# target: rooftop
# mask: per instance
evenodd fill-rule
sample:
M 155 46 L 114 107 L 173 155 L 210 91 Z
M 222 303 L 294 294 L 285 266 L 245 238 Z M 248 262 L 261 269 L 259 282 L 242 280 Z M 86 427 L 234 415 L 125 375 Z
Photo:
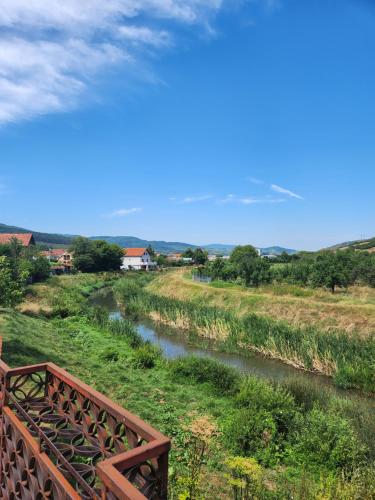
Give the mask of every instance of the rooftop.
M 142 257 L 145 253 L 147 250 L 147 248 L 126 248 L 128 249 L 124 249 L 124 255 L 127 257 Z
M 13 239 L 17 239 L 23 246 L 27 247 L 33 244 L 35 244 L 35 241 L 32 233 L 1 233 L 0 236 L 0 244 L 10 244 Z

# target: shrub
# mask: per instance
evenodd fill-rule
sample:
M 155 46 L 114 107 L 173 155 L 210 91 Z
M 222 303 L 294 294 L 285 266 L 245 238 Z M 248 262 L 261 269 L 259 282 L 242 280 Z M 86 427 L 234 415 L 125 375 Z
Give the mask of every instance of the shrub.
M 230 473 L 227 476 L 232 489 L 234 499 L 239 500 L 252 498 L 257 495 L 262 495 L 264 492 L 262 482 L 264 471 L 254 458 L 231 457 L 225 461 Z
M 212 359 L 193 356 L 186 356 L 188 357 L 179 358 L 171 362 L 171 366 L 172 374 L 182 377 L 191 379 L 199 383 L 210 383 L 219 393 L 228 394 L 234 394 L 238 389 L 240 378 L 239 374 L 235 369 L 218 362 Z
M 133 357 L 133 365 L 137 368 L 148 369 L 153 368 L 156 364 L 157 360 L 161 358 L 161 352 L 159 348 L 149 343 L 147 343 L 135 350 Z
M 325 412 L 315 407 L 311 412 L 308 413 L 295 437 L 296 439 L 294 450 L 298 461 L 313 468 L 324 467 L 331 470 L 335 469 L 352 470 L 358 466 L 363 464 L 365 457 L 366 449 L 364 445 L 360 443 L 354 432 L 349 422 L 332 410 Z
M 244 379 L 241 385 L 240 390 L 236 398 L 236 403 L 237 407 L 265 411 L 269 412 L 273 419 L 276 425 L 277 431 L 285 435 L 293 428 L 297 408 L 292 395 L 282 387 L 278 386 L 274 386 L 267 382 L 252 376 L 249 376 Z
M 224 437 L 228 448 L 233 454 L 244 456 L 252 456 L 264 464 L 267 464 L 275 461 L 277 446 L 277 425 L 271 413 L 265 410 L 257 410 L 253 408 L 249 409 L 244 409 L 236 410 L 227 420 L 224 426 Z

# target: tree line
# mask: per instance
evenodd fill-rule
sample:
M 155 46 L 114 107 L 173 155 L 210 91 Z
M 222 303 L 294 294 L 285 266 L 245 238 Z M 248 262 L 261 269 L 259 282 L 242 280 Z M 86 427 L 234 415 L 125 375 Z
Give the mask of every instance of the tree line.
M 330 250 L 313 253 L 303 252 L 290 256 L 286 254 L 272 260 L 260 257 L 254 247 L 247 245 L 236 247 L 227 261 L 220 257 L 201 268 L 200 272 L 213 278 L 226 281 L 236 281 L 250 287 L 254 287 L 275 282 L 282 282 L 304 286 L 328 288 L 333 294 L 338 287 L 345 288 L 354 284 L 362 284 L 375 288 L 375 255 L 368 252 L 358 252 L 353 249 L 332 251 Z

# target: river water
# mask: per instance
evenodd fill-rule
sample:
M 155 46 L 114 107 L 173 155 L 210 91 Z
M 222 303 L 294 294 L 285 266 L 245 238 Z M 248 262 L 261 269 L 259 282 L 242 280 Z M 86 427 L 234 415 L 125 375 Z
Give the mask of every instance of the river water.
M 227 353 L 216 350 L 214 343 L 204 340 L 200 342 L 194 336 L 194 341 L 189 340 L 189 335 L 146 318 L 139 321 L 135 321 L 134 325 L 142 338 L 160 347 L 165 357 L 170 358 L 191 355 L 212 358 L 225 364 L 236 368 L 245 373 L 251 374 L 274 381 L 280 381 L 291 378 L 303 381 L 311 389 L 320 389 L 341 397 L 345 397 L 356 400 L 362 405 L 375 409 L 375 402 L 374 398 L 368 398 L 355 391 L 348 391 L 335 387 L 329 377 L 324 376 L 298 370 L 277 360 L 272 359 L 247 351 L 243 353 Z M 106 289 L 95 293 L 92 297 L 93 303 L 107 310 L 110 318 L 122 320 L 123 316 L 111 290 Z

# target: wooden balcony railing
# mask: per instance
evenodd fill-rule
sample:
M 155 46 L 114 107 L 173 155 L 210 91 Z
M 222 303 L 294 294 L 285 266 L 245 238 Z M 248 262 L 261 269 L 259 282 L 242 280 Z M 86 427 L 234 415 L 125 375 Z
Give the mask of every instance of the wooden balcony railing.
M 54 364 L 48 363 L 11 369 L 0 359 L 0 499 L 52 499 L 56 500 L 81 499 L 140 500 L 145 499 L 162 500 L 167 498 L 169 439 L 135 416 Z

